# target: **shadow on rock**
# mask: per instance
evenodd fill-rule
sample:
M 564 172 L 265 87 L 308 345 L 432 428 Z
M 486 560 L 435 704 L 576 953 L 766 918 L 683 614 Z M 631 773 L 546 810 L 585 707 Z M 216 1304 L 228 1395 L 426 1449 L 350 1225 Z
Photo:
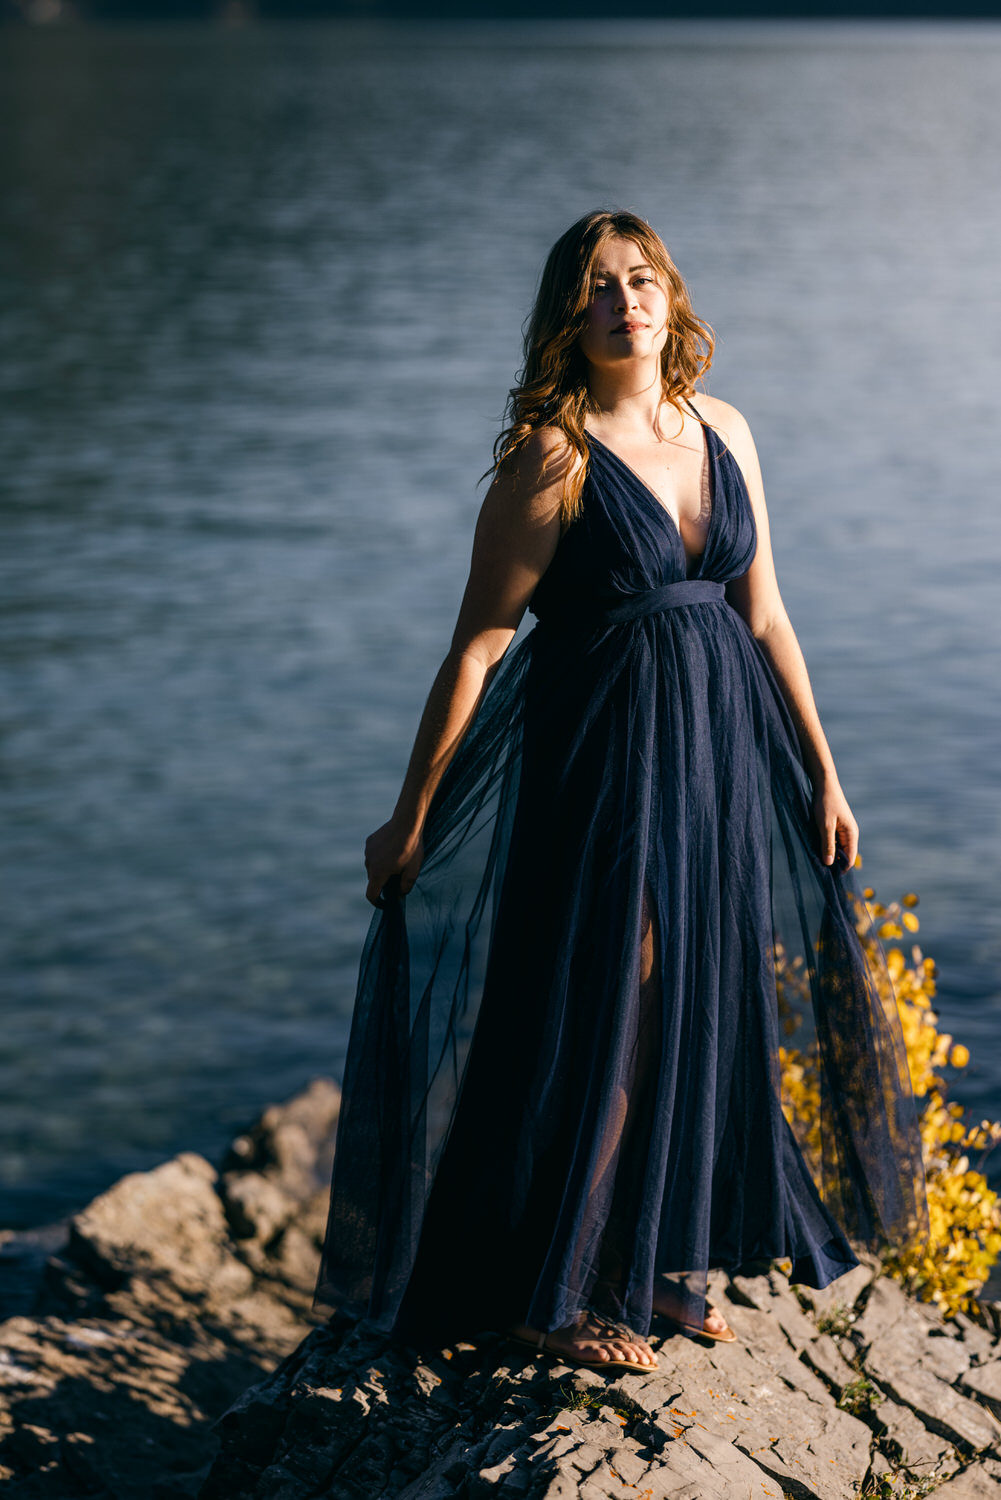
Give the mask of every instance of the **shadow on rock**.
M 196 1493 L 216 1446 L 210 1428 L 220 1413 L 297 1346 L 312 1318 L 310 1303 L 322 1234 L 339 1092 L 333 1083 L 320 1079 L 286 1105 L 273 1107 L 230 1148 L 221 1175 L 204 1159 L 188 1152 L 149 1172 L 125 1176 L 71 1220 L 62 1246 L 46 1260 L 31 1311 L 0 1322 L 0 1476 L 13 1500 L 36 1496 L 60 1500 L 92 1495 L 124 1500 L 166 1500 Z

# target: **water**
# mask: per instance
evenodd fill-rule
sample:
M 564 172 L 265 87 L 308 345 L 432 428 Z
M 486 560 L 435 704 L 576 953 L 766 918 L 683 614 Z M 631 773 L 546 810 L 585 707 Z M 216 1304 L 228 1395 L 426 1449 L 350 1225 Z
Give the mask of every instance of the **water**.
M 481 476 L 518 361 L 520 329 L 546 249 L 575 216 L 601 203 L 635 207 L 662 231 L 721 340 L 710 388 L 746 411 L 762 453 L 780 578 L 846 788 L 862 825 L 866 877 L 887 897 L 920 891 L 923 945 L 941 963 L 941 1015 L 974 1056 L 955 1092 L 979 1114 L 1001 1113 L 1001 811 L 997 475 L 1001 469 L 1001 120 L 996 107 L 1001 28 L 607 25 L 4 32 L 0 60 L 0 273 L 2 277 L 0 655 L 3 665 L 4 1023 L 0 1036 L 0 1225 L 39 1223 L 77 1206 L 119 1174 L 186 1147 L 213 1153 L 261 1105 L 342 1064 L 359 947 L 368 922 L 359 849 L 394 801 L 423 697 L 447 642 L 464 577 Z

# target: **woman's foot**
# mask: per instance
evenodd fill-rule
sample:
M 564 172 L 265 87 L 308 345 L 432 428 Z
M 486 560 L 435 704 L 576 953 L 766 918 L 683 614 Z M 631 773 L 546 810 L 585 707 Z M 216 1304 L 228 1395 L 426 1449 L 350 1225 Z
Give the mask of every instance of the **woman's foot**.
M 654 1287 L 653 1302 L 653 1311 L 687 1332 L 696 1336 L 700 1334 L 717 1341 L 726 1342 L 736 1341 L 736 1336 L 727 1324 L 721 1312 L 709 1303 L 705 1303 L 705 1315 L 701 1330 L 687 1321 L 685 1302 L 678 1290 L 665 1281 Z
M 597 1366 L 606 1364 L 635 1366 L 639 1370 L 657 1369 L 656 1355 L 645 1339 L 618 1324 L 614 1324 L 590 1313 L 584 1313 L 573 1323 L 563 1328 L 543 1334 L 527 1325 L 514 1325 L 508 1333 L 519 1341 L 540 1348 L 545 1353 L 563 1358 L 567 1363 Z

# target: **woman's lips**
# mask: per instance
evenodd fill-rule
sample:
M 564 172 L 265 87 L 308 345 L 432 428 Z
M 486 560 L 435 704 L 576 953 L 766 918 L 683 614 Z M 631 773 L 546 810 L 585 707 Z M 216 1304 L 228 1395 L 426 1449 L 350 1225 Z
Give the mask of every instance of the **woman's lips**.
M 632 322 L 624 324 L 618 326 L 611 331 L 614 333 L 629 333 L 645 329 L 650 325 Z

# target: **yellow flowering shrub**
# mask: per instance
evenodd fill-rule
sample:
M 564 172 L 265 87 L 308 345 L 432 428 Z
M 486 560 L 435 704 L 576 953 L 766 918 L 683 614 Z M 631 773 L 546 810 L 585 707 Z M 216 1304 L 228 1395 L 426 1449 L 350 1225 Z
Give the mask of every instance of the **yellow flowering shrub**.
M 964 1121 L 962 1105 L 947 1101 L 948 1086 L 940 1070 L 967 1066 L 970 1051 L 939 1030 L 934 1008 L 936 965 L 914 945 L 909 960 L 898 946 L 886 949 L 886 966 L 873 964 L 879 981 L 892 987 L 905 1041 L 912 1088 L 918 1102 L 931 1234 L 888 1251 L 883 1257 L 884 1270 L 922 1300 L 933 1302 L 947 1315 L 969 1311 L 1001 1252 L 1001 1203 L 980 1170 L 987 1153 L 1001 1141 L 1001 1124 L 985 1120 L 975 1126 Z M 784 1111 L 807 1155 L 819 1150 L 820 1085 L 815 1047 L 802 1052 L 791 1045 L 780 1048 Z M 863 944 L 875 946 L 872 934 L 889 944 L 919 930 L 916 894 L 887 906 L 875 901 L 872 889 L 865 889 L 865 919 L 858 924 Z M 794 1011 L 808 1000 L 801 959 L 791 958 L 777 946 L 776 969 L 781 1019 L 790 1042 L 798 1025 Z

